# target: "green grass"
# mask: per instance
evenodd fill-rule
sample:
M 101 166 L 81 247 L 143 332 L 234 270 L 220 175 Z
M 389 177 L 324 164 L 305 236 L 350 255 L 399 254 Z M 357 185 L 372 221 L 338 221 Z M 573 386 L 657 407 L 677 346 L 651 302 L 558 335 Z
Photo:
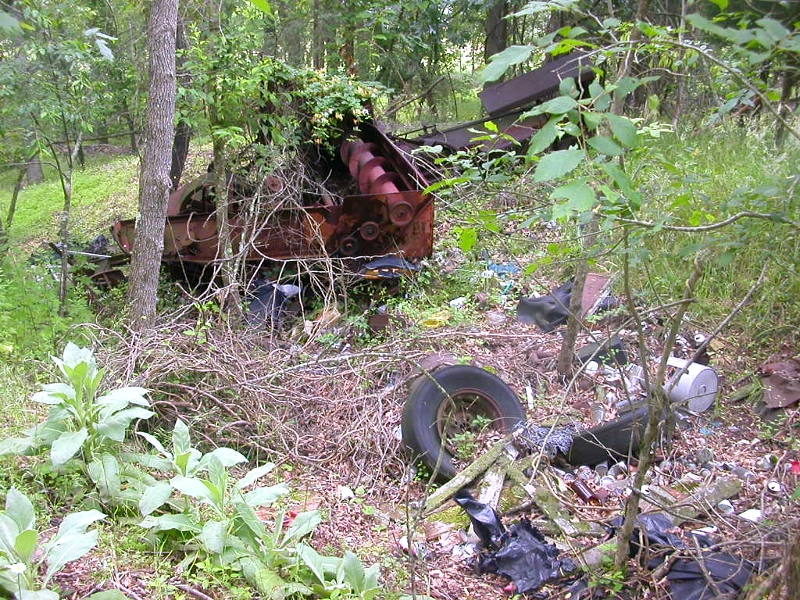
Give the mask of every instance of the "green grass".
M 130 218 L 135 216 L 138 193 L 138 158 L 131 156 L 107 158 L 88 159 L 85 169 L 76 168 L 73 177 L 73 190 L 71 220 L 71 238 L 80 242 L 88 242 L 99 234 L 107 234 L 112 223 L 119 218 Z M 11 227 L 7 227 L 8 240 L 12 246 L 32 247 L 46 241 L 58 242 L 59 216 L 64 204 L 64 196 L 57 174 L 51 169 L 46 169 L 46 182 L 28 186 L 20 192 L 17 202 L 17 207 Z M 7 215 L 13 189 L 13 172 L 5 172 L 0 180 L 0 212 L 4 225 L 7 225 Z
M 732 332 L 748 334 L 744 340 L 769 353 L 782 343 L 796 344 L 796 324 L 800 320 L 800 272 L 800 235 L 792 226 L 770 220 L 745 218 L 721 229 L 704 233 L 650 232 L 640 241 L 648 256 L 636 269 L 636 286 L 651 300 L 679 298 L 697 252 L 702 250 L 707 259 L 703 277 L 696 291 L 698 303 L 689 310 L 696 323 L 710 329 L 722 320 L 741 300 L 758 279 L 763 267 L 767 265 L 765 282 L 732 325 Z M 742 211 L 783 214 L 796 222 L 800 220 L 800 198 L 796 189 L 800 159 L 800 145 L 792 139 L 780 153 L 761 129 L 747 130 L 732 126 L 685 138 L 665 137 L 650 148 L 630 169 L 638 172 L 638 182 L 644 196 L 643 219 L 652 221 L 665 220 L 676 225 L 705 225 L 719 221 Z

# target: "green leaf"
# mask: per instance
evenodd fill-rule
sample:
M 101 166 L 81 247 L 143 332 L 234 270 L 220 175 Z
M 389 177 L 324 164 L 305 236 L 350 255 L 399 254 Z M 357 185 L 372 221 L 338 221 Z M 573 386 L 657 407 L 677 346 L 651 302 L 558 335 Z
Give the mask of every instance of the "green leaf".
M 96 458 L 88 465 L 87 470 L 89 475 L 92 480 L 98 487 L 103 495 L 108 498 L 114 498 L 119 494 L 121 487 L 121 483 L 119 475 L 119 465 L 115 457 L 108 453 L 104 453 L 100 457 Z
M 14 556 L 16 540 L 20 532 L 18 527 L 14 521 L 4 513 L 0 513 L 0 552 L 1 552 L 9 556 Z
M 0 31 L 6 31 L 12 34 L 17 34 L 15 33 L 21 32 L 21 29 L 19 21 L 5 11 L 0 10 Z
M 573 98 L 569 96 L 559 96 L 536 106 L 522 115 L 522 119 L 532 116 L 543 114 L 562 115 L 578 107 L 578 102 Z
M 597 201 L 594 189 L 589 185 L 585 179 L 580 179 L 561 186 L 557 188 L 551 193 L 551 197 L 567 200 L 568 207 L 575 212 L 582 213 L 591 210 Z
M 355 591 L 362 591 L 365 579 L 365 570 L 361 561 L 356 555 L 347 550 L 344 554 L 341 565 L 341 569 L 344 576 L 343 581 L 348 584 Z
M 202 530 L 193 516 L 185 514 L 168 514 L 155 517 L 149 515 L 139 525 L 146 529 L 153 529 L 157 532 L 162 531 L 174 530 L 199 534 Z
M 32 590 L 21 590 L 19 600 L 59 600 L 60 598 L 59 594 L 50 590 L 40 590 L 36 591 Z
M 33 529 L 26 529 L 18 535 L 14 546 L 16 551 L 23 563 L 28 563 L 36 550 L 38 543 L 38 532 Z
M 97 510 L 93 509 L 86 511 L 82 511 L 70 514 L 65 517 L 61 523 L 55 538 L 50 543 L 56 543 L 62 537 L 85 532 L 90 525 L 100 520 L 104 519 L 107 515 Z
M 242 463 L 247 462 L 247 458 L 237 451 L 226 447 L 220 447 L 203 456 L 201 463 L 201 468 L 208 468 L 209 464 L 212 459 L 216 459 L 226 468 Z
M 5 514 L 12 519 L 21 532 L 28 529 L 35 529 L 35 513 L 33 505 L 25 494 L 21 492 L 14 487 L 9 489 L 6 497 Z
M 585 152 L 581 149 L 570 149 L 553 152 L 543 157 L 538 163 L 534 177 L 534 182 L 539 182 L 548 181 L 562 177 L 575 169 L 585 159 Z
M 172 437 L 173 451 L 176 456 L 188 452 L 191 448 L 191 443 L 189 429 L 187 425 L 181 420 L 177 418 L 173 431 Z
M 99 434 L 115 441 L 120 442 L 124 441 L 127 430 L 132 421 L 137 420 L 145 420 L 155 415 L 155 413 L 142 407 L 135 407 L 127 409 L 121 410 L 106 418 L 97 425 L 96 429 Z
M 141 387 L 129 386 L 115 389 L 97 399 L 97 403 L 105 405 L 120 405 L 124 407 L 130 404 L 146 407 L 151 406 L 146 396 L 150 390 Z
M 89 596 L 87 600 L 130 600 L 128 596 L 117 590 L 109 590 L 95 593 Z
M 460 249 L 465 253 L 469 252 L 476 244 L 478 239 L 478 230 L 472 227 L 465 227 L 463 228 L 459 228 L 459 237 L 458 244 Z
M 482 71 L 481 78 L 481 82 L 492 82 L 500 79 L 511 66 L 523 63 L 529 59 L 536 47 L 528 45 L 513 45 L 490 57 L 490 64 Z
M 212 521 L 205 522 L 201 534 L 201 539 L 206 548 L 210 553 L 217 554 L 222 554 L 224 550 L 227 537 L 227 528 L 229 523 L 225 521 Z
M 272 18 L 274 15 L 273 10 L 271 4 L 266 0 L 249 0 L 252 5 L 260 10 Z
M 235 513 L 244 525 L 259 539 L 263 539 L 266 532 L 264 523 L 260 520 L 254 510 L 244 502 L 237 502 L 235 506 Z
M 587 144 L 600 153 L 610 156 L 618 156 L 624 154 L 624 149 L 610 138 L 598 135 L 588 139 Z
M 25 438 L 8 438 L 0 441 L 0 456 L 9 454 L 22 455 L 27 454 L 34 446 L 32 438 L 27 437 Z
M 169 480 L 172 487 L 185 495 L 210 504 L 215 504 L 215 496 L 207 486 L 207 482 L 197 478 L 178 475 Z
M 719 8 L 720 12 L 723 12 L 728 8 L 729 0 L 709 0 Z
M 773 42 L 778 42 L 785 39 L 790 35 L 790 31 L 780 22 L 774 19 L 767 17 L 756 20 L 756 24 L 761 27 Z
M 282 544 L 284 546 L 290 541 L 299 539 L 313 532 L 322 521 L 321 514 L 316 510 L 301 512 L 292 522 L 283 537 Z
M 638 132 L 635 124 L 627 118 L 609 113 L 605 115 L 608 121 L 612 131 L 617 140 L 624 146 L 628 148 L 632 148 L 638 146 Z
M 60 465 L 64 464 L 75 456 L 81 449 L 83 444 L 88 437 L 88 432 L 86 428 L 82 428 L 75 432 L 64 432 L 52 443 L 51 450 L 51 459 L 54 465 Z
M 532 137 L 529 143 L 527 153 L 529 157 L 540 153 L 550 148 L 557 138 L 558 133 L 557 124 L 559 117 L 553 117 Z
M 269 506 L 281 497 L 288 494 L 290 490 L 286 484 L 281 483 L 276 485 L 268 487 L 259 487 L 244 495 L 245 502 L 252 507 Z
M 154 485 L 146 488 L 139 501 L 139 508 L 142 515 L 146 517 L 159 508 L 170 498 L 172 491 L 172 486 L 167 482 L 159 482 Z
M 275 463 L 266 463 L 251 470 L 243 476 L 235 485 L 235 489 L 243 489 L 250 485 L 265 475 L 272 471 L 275 467 Z
M 32 400 L 39 403 L 48 404 L 60 404 L 66 400 L 75 399 L 75 390 L 72 386 L 62 383 L 52 383 L 42 386 L 42 391 L 37 393 L 32 396 Z
M 150 434 L 145 432 L 138 432 L 136 433 L 147 441 L 161 454 L 168 457 L 172 456 L 164 447 L 159 440 Z
M 306 544 L 297 544 L 296 551 L 299 557 L 309 568 L 316 577 L 320 583 L 324 585 L 326 581 L 324 570 L 324 566 L 322 558 L 314 549 Z
M 45 586 L 49 582 L 50 578 L 68 563 L 80 558 L 93 549 L 96 545 L 99 532 L 97 529 L 83 533 L 74 533 L 62 535 L 60 530 L 54 544 L 48 546 L 46 556 L 48 567 L 45 576 Z

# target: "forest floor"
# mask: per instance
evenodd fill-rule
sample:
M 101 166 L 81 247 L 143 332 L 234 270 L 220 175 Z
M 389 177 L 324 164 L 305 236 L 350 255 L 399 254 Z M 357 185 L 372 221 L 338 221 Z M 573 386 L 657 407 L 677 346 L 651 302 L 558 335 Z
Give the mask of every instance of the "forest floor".
M 137 380 L 158 393 L 167 391 L 171 374 L 183 371 L 213 375 L 211 380 L 195 377 L 196 394 L 176 406 L 165 400 L 160 406 L 162 415 L 175 411 L 185 418 L 189 406 L 195 413 L 195 427 L 208 423 L 202 436 L 216 443 L 244 444 L 266 451 L 271 460 L 288 466 L 280 473 L 293 491 L 287 510 L 320 509 L 326 517 L 311 541 L 318 551 L 335 554 L 350 549 L 367 564 L 379 563 L 386 591 L 424 595 L 441 600 L 489 600 L 509 597 L 508 579 L 475 572 L 475 540 L 468 537 L 466 517 L 450 502 L 446 511 L 421 522 L 416 508 L 432 490 L 412 467 L 399 439 L 400 418 L 409 383 L 419 376 L 413 366 L 429 356 L 446 357 L 488 368 L 526 400 L 530 422 L 551 425 L 555 419 L 588 427 L 616 418 L 620 379 L 607 371 L 582 376 L 567 390 L 554 369 L 562 330 L 546 333 L 516 320 L 514 306 L 483 306 L 461 322 L 428 321 L 427 328 L 405 316 L 392 319 L 382 341 L 357 351 L 348 343 L 350 327 L 343 321 L 329 320 L 326 331 L 339 343 L 299 342 L 298 330 L 267 342 L 262 333 L 211 336 L 203 346 L 175 340 L 158 344 L 168 349 L 163 358 L 149 353 L 150 371 Z M 782 557 L 787 541 L 799 533 L 800 505 L 795 491 L 800 483 L 800 454 L 794 434 L 800 415 L 797 405 L 774 412 L 764 421 L 752 395 L 736 399 L 736 391 L 753 381 L 759 368 L 735 342 L 722 337 L 713 344 L 709 364 L 719 376 L 720 390 L 713 408 L 681 418 L 670 447 L 662 450 L 651 481 L 681 496 L 680 490 L 714 485 L 720 479 L 736 479 L 742 486 L 727 506 L 714 506 L 674 531 L 688 540 L 687 532 L 702 529 L 723 550 L 769 567 Z M 607 597 L 643 598 L 642 585 L 652 588 L 649 598 L 664 597 L 664 577 L 632 563 L 626 577 L 609 570 L 590 573 L 588 582 Z M 582 522 L 607 524 L 620 514 L 628 492 L 623 484 L 598 505 L 588 503 L 557 482 L 561 474 L 544 467 L 556 483 L 552 490 L 564 508 Z M 153 574 L 139 568 L 116 571 L 117 586 L 135 599 L 153 597 Z M 76 599 L 86 594 L 86 570 L 96 570 L 94 553 L 59 574 L 58 583 Z M 178 575 L 165 583 L 179 597 L 228 598 L 226 590 Z M 537 522 L 546 517 L 529 498 L 514 496 L 499 508 L 506 525 L 525 517 Z M 602 542 L 601 538 L 549 536 L 563 554 L 578 561 L 580 551 Z M 299 364 L 277 388 L 263 382 L 263 364 L 286 365 Z M 125 373 L 137 351 L 121 347 L 109 364 L 114 373 Z M 648 323 L 649 362 L 660 356 L 661 323 Z M 570 598 L 568 577 L 539 590 L 548 598 Z M 237 401 L 225 400 L 225 412 L 203 400 L 227 387 L 235 388 Z M 700 331 L 689 324 L 673 354 L 686 358 L 693 351 L 690 340 Z M 599 336 L 619 328 L 613 314 L 595 325 Z M 633 331 L 619 331 L 631 359 L 635 357 Z M 757 523 L 739 516 L 750 509 L 760 510 Z M 788 348 L 776 350 L 772 360 L 794 356 Z M 597 489 L 600 476 L 593 472 L 588 477 L 589 486 Z M 634 458 L 627 465 L 635 472 Z

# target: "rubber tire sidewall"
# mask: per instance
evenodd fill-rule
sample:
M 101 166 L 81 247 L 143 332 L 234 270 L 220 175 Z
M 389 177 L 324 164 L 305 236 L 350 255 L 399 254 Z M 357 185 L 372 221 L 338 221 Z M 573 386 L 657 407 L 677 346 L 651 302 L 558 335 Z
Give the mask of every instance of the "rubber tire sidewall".
M 455 365 L 439 368 L 430 375 L 423 375 L 412 383 L 404 408 L 402 420 L 402 435 L 404 444 L 433 472 L 439 462 L 436 479 L 440 481 L 446 481 L 453 478 L 457 473 L 452 456 L 442 445 L 437 423 L 440 406 L 449 399 L 439 386 L 452 396 L 462 391 L 477 391 L 493 400 L 500 415 L 499 429 L 505 433 L 509 432 L 518 424 L 526 420 L 526 411 L 513 390 L 498 377 L 482 368 L 470 365 Z M 442 452 L 441 461 L 437 460 Z

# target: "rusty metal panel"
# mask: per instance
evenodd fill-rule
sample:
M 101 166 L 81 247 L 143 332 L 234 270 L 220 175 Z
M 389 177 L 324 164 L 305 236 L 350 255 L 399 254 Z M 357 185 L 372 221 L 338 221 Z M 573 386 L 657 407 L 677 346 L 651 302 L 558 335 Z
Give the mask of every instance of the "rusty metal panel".
M 594 77 L 594 71 L 589 67 L 590 61 L 584 53 L 571 53 L 573 54 L 558 57 L 539 68 L 507 81 L 487 86 L 479 95 L 484 107 L 490 115 L 504 114 L 515 109 L 531 105 L 537 101 L 557 91 L 561 81 L 571 77 L 575 78 L 584 83 L 591 81 Z
M 430 133 L 415 139 L 416 143 L 432 146 L 439 144 L 451 150 L 460 150 L 470 148 L 477 148 L 484 152 L 497 149 L 507 149 L 514 145 L 512 141 L 499 135 L 495 139 L 475 141 L 475 138 L 491 133 L 482 126 L 487 121 L 494 121 L 501 133 L 510 137 L 517 142 L 523 142 L 531 138 L 547 121 L 547 116 L 537 116 L 518 121 L 516 114 L 495 119 L 489 119 L 471 122 L 460 126 Z

